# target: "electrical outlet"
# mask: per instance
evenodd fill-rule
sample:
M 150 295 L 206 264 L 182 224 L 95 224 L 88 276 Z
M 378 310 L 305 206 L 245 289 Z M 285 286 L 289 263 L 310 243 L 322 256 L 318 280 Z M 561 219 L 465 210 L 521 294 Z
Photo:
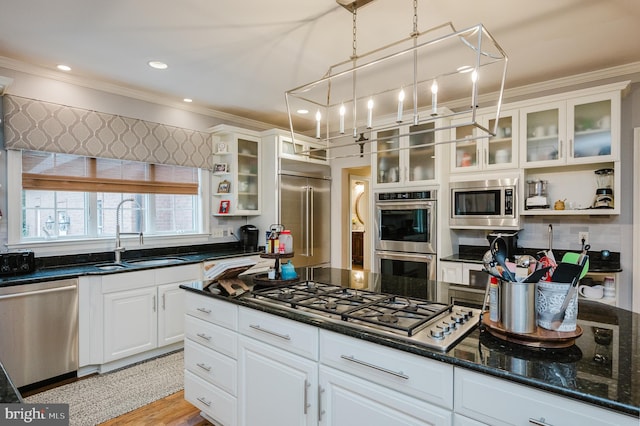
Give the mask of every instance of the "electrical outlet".
M 579 232 L 579 237 L 578 242 L 581 244 L 583 244 L 583 240 L 584 238 L 584 243 L 585 245 L 589 243 L 589 233 L 587 232 Z
M 223 229 L 221 228 L 213 228 L 212 232 L 212 236 L 215 238 L 222 238 L 223 236 Z

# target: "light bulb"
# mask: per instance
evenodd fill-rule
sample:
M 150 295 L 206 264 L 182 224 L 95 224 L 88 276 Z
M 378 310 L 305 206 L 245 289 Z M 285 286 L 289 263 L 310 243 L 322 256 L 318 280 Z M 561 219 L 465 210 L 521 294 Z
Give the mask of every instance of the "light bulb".
M 344 124 L 344 118 L 346 110 L 344 104 L 341 104 L 339 111 L 340 119 L 339 124 L 339 128 L 340 134 L 344 134 L 345 133 Z
M 315 117 L 316 119 L 316 138 L 319 139 L 320 139 L 320 134 L 321 126 L 320 128 L 321 120 L 321 114 L 319 110 L 316 113 Z
M 374 104 L 372 99 L 369 99 L 368 103 L 367 104 L 368 111 L 367 120 L 367 128 L 372 128 L 372 114 L 373 106 Z
M 437 101 L 438 85 L 436 80 L 434 80 L 431 87 L 432 97 L 432 111 L 431 115 L 436 117 L 437 113 Z
M 402 122 L 403 106 L 403 102 L 405 97 L 405 93 L 403 89 L 401 89 L 398 96 L 398 103 L 397 122 Z

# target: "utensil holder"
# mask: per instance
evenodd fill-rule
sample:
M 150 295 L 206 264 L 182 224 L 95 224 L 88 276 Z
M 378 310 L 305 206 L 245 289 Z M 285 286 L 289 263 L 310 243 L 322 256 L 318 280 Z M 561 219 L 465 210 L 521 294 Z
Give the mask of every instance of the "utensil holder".
M 536 287 L 534 283 L 511 282 L 510 281 L 500 280 L 500 291 L 501 321 L 504 328 L 507 332 L 528 334 L 536 332 Z
M 535 307 L 537 319 L 537 325 L 548 330 L 552 330 L 550 321 L 546 319 L 549 315 L 559 312 L 569 289 L 571 285 L 570 283 L 562 283 L 543 281 L 539 281 L 536 285 L 536 296 Z M 575 292 L 566 309 L 563 321 L 556 331 L 565 332 L 570 332 L 576 330 L 578 309 L 578 292 Z

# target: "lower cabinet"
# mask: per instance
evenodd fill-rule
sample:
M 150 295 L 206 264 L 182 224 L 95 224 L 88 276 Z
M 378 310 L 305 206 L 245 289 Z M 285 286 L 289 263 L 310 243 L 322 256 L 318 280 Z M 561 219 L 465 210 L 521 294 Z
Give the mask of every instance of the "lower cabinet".
M 455 368 L 455 412 L 461 415 L 460 420 L 465 420 L 455 424 L 464 425 L 475 425 L 479 422 L 489 425 L 519 425 L 523 424 L 546 425 L 574 425 L 589 426 L 638 425 L 638 419 L 606 410 L 568 398 L 552 394 L 522 385 L 466 370 L 459 368 Z M 467 422 L 467 418 L 474 419 L 475 423 Z
M 320 391 L 319 424 L 328 426 L 351 425 L 383 426 L 436 425 L 440 426 L 451 425 L 451 411 L 437 407 L 420 400 L 349 374 L 321 365 L 319 375 Z
M 184 338 L 184 290 L 179 288 L 180 284 L 198 279 L 200 272 L 199 265 L 186 265 L 102 276 L 103 337 L 104 341 L 102 363 L 107 363 L 173 344 L 181 344 Z
M 317 424 L 317 362 L 309 360 L 242 335 L 239 340 L 239 415 L 240 425 L 276 425 L 280 426 L 309 425 Z

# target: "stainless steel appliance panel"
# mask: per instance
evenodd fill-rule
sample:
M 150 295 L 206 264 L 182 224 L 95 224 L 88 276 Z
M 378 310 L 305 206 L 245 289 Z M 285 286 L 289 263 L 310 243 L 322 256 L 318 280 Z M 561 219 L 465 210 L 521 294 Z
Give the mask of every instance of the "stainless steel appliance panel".
M 294 256 L 291 260 L 296 267 L 325 265 L 330 263 L 330 179 L 311 176 L 306 176 L 299 174 L 280 174 L 280 217 L 279 222 L 292 232 L 294 244 Z
M 78 370 L 78 291 L 77 280 L 71 279 L 52 282 L 4 287 L 0 288 L 0 342 L 0 359 L 17 388 Z
M 390 275 L 417 278 L 425 280 L 425 286 L 427 285 L 426 280 L 436 280 L 436 256 L 431 254 L 412 253 L 381 251 L 376 251 L 375 253 L 378 272 L 383 275 Z
M 380 199 L 387 194 L 377 194 L 377 200 L 375 206 L 375 227 L 377 234 L 375 245 L 376 250 L 422 253 L 435 253 L 437 229 L 436 218 L 436 201 L 424 199 L 404 199 L 386 200 Z

